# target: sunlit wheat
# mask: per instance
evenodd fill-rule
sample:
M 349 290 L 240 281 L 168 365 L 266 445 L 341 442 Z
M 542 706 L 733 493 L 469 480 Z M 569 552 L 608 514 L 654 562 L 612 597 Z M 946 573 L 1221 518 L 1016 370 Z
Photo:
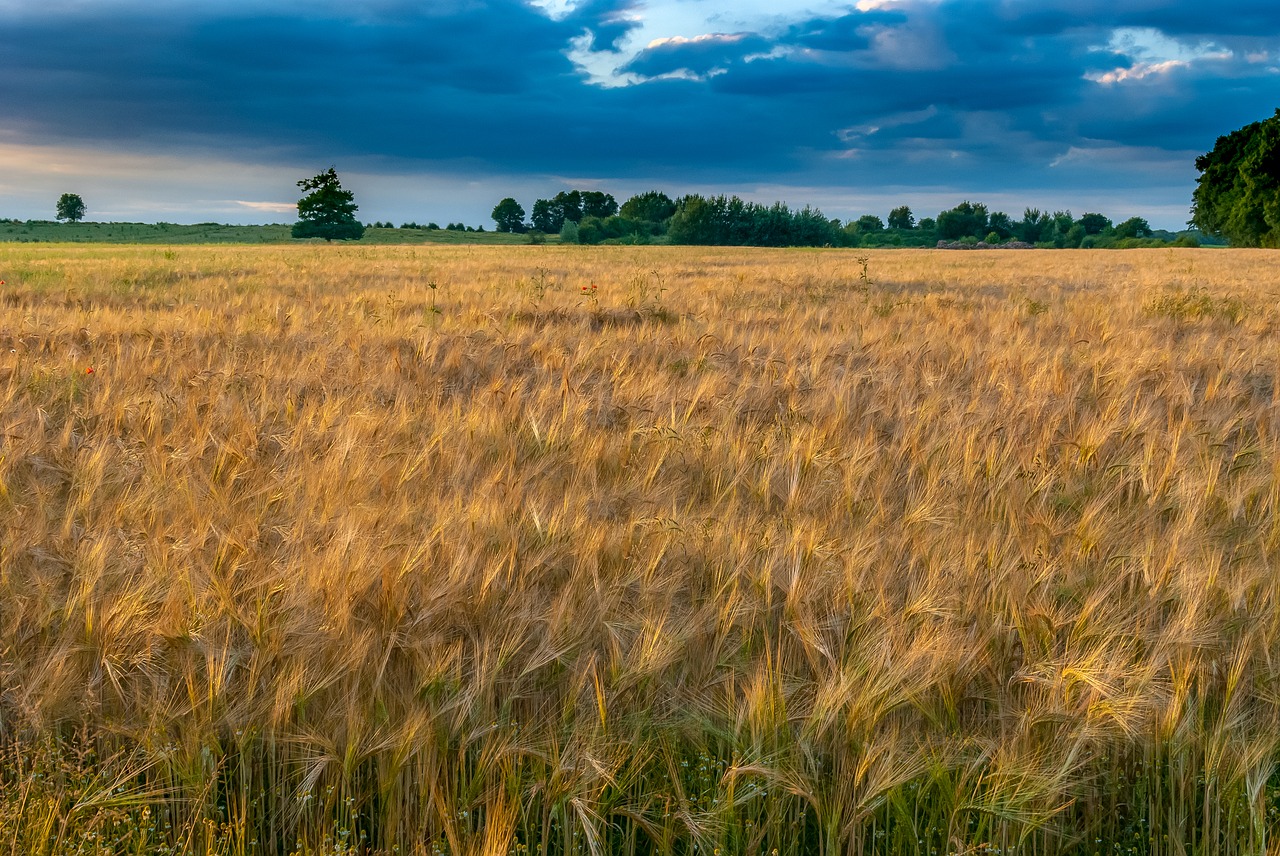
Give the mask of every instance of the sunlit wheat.
M 25 246 L 0 249 L 0 844 L 13 853 L 831 854 L 842 853 L 1266 853 L 1280 822 L 1280 428 L 1275 257 L 1262 251 L 872 252 L 550 247 L 293 247 L 144 249 Z

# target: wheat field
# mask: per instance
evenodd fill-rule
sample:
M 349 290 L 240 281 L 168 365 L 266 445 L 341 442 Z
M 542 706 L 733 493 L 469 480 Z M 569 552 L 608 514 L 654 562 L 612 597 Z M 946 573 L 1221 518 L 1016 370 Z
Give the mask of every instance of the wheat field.
M 989 252 L 533 247 L 92 247 L 0 246 L 0 782 L 0 850 L 26 854 L 610 854 L 1260 854 L 1275 851 L 1280 819 L 1280 407 L 1277 398 L 1280 269 L 1267 251 Z

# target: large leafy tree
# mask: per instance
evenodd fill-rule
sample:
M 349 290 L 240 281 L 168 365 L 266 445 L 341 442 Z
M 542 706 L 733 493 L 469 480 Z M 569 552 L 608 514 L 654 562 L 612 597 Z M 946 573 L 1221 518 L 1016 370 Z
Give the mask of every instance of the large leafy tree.
M 974 204 L 966 200 L 953 209 L 941 212 L 937 219 L 937 230 L 940 238 L 954 240 L 969 236 L 985 236 L 988 231 L 988 210 L 985 204 Z
M 1209 234 L 1224 237 L 1233 245 L 1280 248 L 1280 108 L 1272 118 L 1251 124 L 1219 138 L 1213 150 L 1197 158 L 1195 164 L 1200 174 L 1193 196 L 1191 224 Z
M 1147 219 L 1134 216 L 1114 226 L 1114 232 L 1117 238 L 1147 238 L 1153 233 Z
M 1014 225 L 1009 215 L 1005 212 L 997 211 L 991 213 L 988 220 L 988 228 L 991 232 L 995 232 L 1003 241 L 1011 237 L 1015 231 Z
M 1019 240 L 1030 243 L 1035 243 L 1049 240 L 1053 230 L 1054 222 L 1049 212 L 1043 212 L 1037 208 L 1025 208 L 1022 220 L 1014 224 L 1015 234 Z
M 895 207 L 888 215 L 888 228 L 909 230 L 915 228 L 915 218 L 909 206 L 903 206 Z
M 508 197 L 503 199 L 496 205 L 491 214 L 492 218 L 497 225 L 497 232 L 520 233 L 526 231 L 525 220 L 525 212 L 522 206 L 513 198 Z
M 299 220 L 292 228 L 292 237 L 297 238 L 308 238 L 319 237 L 327 240 L 358 240 L 363 237 L 364 227 L 354 216 L 358 208 L 354 201 L 354 194 L 350 191 L 343 189 L 335 169 L 331 166 L 327 171 L 309 179 L 302 180 L 297 183 L 299 188 L 308 192 L 298 203 Z
M 566 220 L 576 223 L 580 222 L 584 216 L 582 192 L 576 190 L 565 192 L 560 192 L 553 198 L 552 204 L 558 208 L 561 223 Z
M 72 193 L 65 193 L 57 200 L 56 211 L 56 220 L 66 220 L 73 223 L 82 220 L 86 212 L 85 204 L 80 195 Z
M 583 217 L 594 217 L 602 219 L 616 215 L 618 211 L 618 204 L 611 194 L 598 191 L 584 191 L 581 195 Z
M 618 213 L 618 205 L 613 196 L 604 192 L 571 190 L 558 193 L 551 200 L 541 199 L 536 200 L 531 213 L 531 220 L 534 229 L 547 233 L 558 233 L 566 222 L 579 223 L 588 216 L 604 219 Z
M 1086 213 L 1079 218 L 1078 222 L 1084 229 L 1086 235 L 1096 235 L 1101 234 L 1113 227 L 1112 221 L 1104 215 L 1097 213 Z
M 558 233 L 563 224 L 563 212 L 549 199 L 537 199 L 533 206 L 531 216 L 532 227 L 538 231 L 550 234 Z
M 632 197 L 621 206 L 620 212 L 621 216 L 634 220 L 662 224 L 672 217 L 676 210 L 676 203 L 663 192 L 654 190 L 643 193 Z

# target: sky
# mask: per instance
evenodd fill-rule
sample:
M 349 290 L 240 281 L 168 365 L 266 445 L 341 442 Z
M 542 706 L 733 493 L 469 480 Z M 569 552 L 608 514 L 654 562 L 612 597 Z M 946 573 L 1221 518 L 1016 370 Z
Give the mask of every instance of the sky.
M 1019 217 L 1025 207 L 1146 217 L 1156 228 L 1183 228 L 1196 176 L 1194 159 L 1228 131 L 1271 116 L 1280 104 L 1280 2 L 1237 0 L 1219 5 L 1185 0 L 773 0 L 272 0 L 0 0 L 0 217 L 51 218 L 60 193 L 80 193 L 92 220 L 255 223 L 295 220 L 299 180 L 334 166 L 360 206 L 360 219 L 493 225 L 489 213 L 504 196 L 523 204 L 572 188 L 605 190 L 621 200 L 644 191 L 736 194 L 752 200 L 814 206 L 842 220 L 907 204 L 922 218 L 968 199 Z

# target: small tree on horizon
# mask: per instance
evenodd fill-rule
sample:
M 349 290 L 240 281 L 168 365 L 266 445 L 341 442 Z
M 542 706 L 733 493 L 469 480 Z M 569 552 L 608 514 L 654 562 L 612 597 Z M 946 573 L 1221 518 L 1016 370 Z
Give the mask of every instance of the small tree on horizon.
M 83 219 L 86 212 L 85 203 L 80 195 L 72 193 L 65 193 L 57 200 L 56 211 L 56 219 L 74 223 Z
M 335 169 L 331 167 L 326 171 L 312 178 L 297 182 L 298 188 L 310 192 L 298 202 L 299 221 L 292 227 L 292 238 L 320 237 L 328 241 L 337 240 L 358 240 L 363 237 L 365 227 L 354 217 L 358 207 L 354 202 L 354 193 L 342 188 Z
M 526 229 L 524 208 L 513 198 L 509 197 L 501 200 L 491 212 L 491 216 L 497 225 L 497 232 L 514 233 L 523 233 Z

